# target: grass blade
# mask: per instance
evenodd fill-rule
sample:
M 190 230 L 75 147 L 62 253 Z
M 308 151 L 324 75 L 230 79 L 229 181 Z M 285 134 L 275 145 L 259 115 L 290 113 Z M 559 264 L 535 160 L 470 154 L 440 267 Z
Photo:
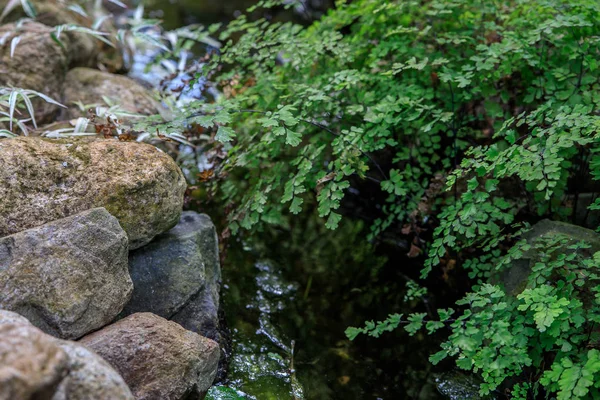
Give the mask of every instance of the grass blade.
M 79 117 L 77 120 L 73 133 L 83 133 L 86 131 L 89 121 L 87 118 Z
M 29 94 L 33 94 L 41 98 L 47 102 L 61 107 L 63 108 L 67 108 L 66 106 L 60 103 L 48 96 L 42 93 L 35 91 L 31 90 L 27 90 L 25 91 Z
M 10 94 L 9 99 L 9 119 L 10 117 L 9 124 L 9 130 L 12 131 L 12 125 L 18 97 L 18 92 L 17 90 L 13 90 Z
M 37 126 L 34 115 L 34 109 L 31 101 L 27 95 L 27 93 L 21 92 L 20 93 L 20 94 L 24 101 L 29 114 L 31 118 L 33 125 L 37 130 Z
M 125 9 L 129 8 L 127 6 L 127 5 L 118 0 L 108 0 L 109 2 Z
M 24 11 L 27 16 L 31 18 L 36 18 L 37 14 L 36 10 L 33 4 L 30 0 L 21 0 L 21 3 Z
M 14 134 L 8 130 L 4 129 L 0 129 L 0 137 L 13 138 L 17 136 L 18 135 Z
M 9 0 L 2 12 L 2 14 L 0 14 L 0 21 L 7 15 L 15 8 L 20 4 L 20 0 Z
M 81 6 L 77 4 L 73 4 L 68 7 L 68 9 L 82 16 L 87 18 L 88 16 L 86 12 Z
M 28 133 L 29 131 L 26 125 L 25 124 L 26 120 L 17 120 L 17 124 L 19 128 L 20 128 L 23 133 L 24 136 L 29 136 Z
M 20 36 L 16 36 L 11 40 L 10 57 L 11 58 L 13 58 L 16 47 L 21 40 L 21 38 Z
M 97 30 L 98 30 L 107 19 L 111 17 L 110 13 L 109 15 L 104 15 L 99 18 L 93 23 L 92 28 L 92 29 Z

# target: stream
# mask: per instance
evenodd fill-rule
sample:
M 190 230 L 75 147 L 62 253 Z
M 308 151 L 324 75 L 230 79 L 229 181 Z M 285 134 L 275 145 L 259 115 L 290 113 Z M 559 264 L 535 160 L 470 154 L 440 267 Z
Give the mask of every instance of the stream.
M 418 300 L 405 299 L 407 275 L 418 276 L 419 262 L 407 257 L 405 249 L 392 245 L 374 247 L 365 241 L 369 226 L 360 222 L 345 220 L 335 232 L 325 229 L 314 214 L 298 217 L 289 231 L 275 231 L 230 238 L 222 250 L 226 252 L 222 265 L 223 287 L 221 299 L 231 342 L 228 374 L 208 392 L 208 400 L 228 399 L 287 400 L 316 399 L 442 399 L 435 386 L 435 371 L 426 359 L 436 350 L 440 340 L 420 334 L 410 338 L 402 329 L 386 333 L 380 338 L 360 337 L 351 343 L 343 333 L 348 326 L 362 326 L 366 320 L 383 320 L 391 313 L 435 309 L 435 299 L 429 297 L 426 304 L 418 304 Z M 223 1 L 203 0 L 154 0 L 143 2 L 150 17 L 162 19 L 166 29 L 173 29 L 191 23 L 225 22 L 256 1 L 252 0 Z M 144 63 L 153 55 L 137 55 L 131 75 L 149 82 L 158 80 L 143 70 Z M 210 214 L 220 230 L 225 228 L 220 211 L 199 201 L 190 208 Z M 277 17 L 306 22 L 306 12 L 299 15 L 292 12 Z M 316 17 L 324 8 L 326 1 L 316 1 L 310 15 Z

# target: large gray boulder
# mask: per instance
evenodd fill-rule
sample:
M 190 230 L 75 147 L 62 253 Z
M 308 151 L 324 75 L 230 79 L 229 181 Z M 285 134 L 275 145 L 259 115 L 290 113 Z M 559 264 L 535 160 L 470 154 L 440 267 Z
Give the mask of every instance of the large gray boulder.
M 122 376 L 130 388 L 136 399 L 153 399 L 175 400 L 193 398 L 202 398 L 212 383 L 216 374 L 219 357 L 219 348 L 217 343 L 185 329 L 178 324 L 150 313 L 137 313 L 123 319 L 81 339 L 80 343 L 91 349 L 110 363 Z
M 187 329 L 199 333 L 220 343 L 218 311 L 219 307 L 219 293 L 221 277 L 216 229 L 208 216 L 191 211 L 182 212 L 179 223 L 171 230 L 158 236 L 149 244 L 130 253 L 129 264 L 130 273 L 135 286 L 131 300 L 124 308 L 123 315 L 128 315 L 138 312 L 150 312 L 167 319 L 172 319 Z
M 95 207 L 103 207 L 116 217 L 128 236 L 130 249 L 135 249 L 151 241 L 154 236 L 170 229 L 179 221 L 186 184 L 183 174 L 172 158 L 155 147 L 147 144 L 112 140 L 66 139 L 53 139 L 29 137 L 0 140 L 0 233 L 0 237 L 11 234 Z
M 27 399 L 76 400 L 133 400 L 133 395 L 119 374 L 102 358 L 78 343 L 53 338 L 36 328 L 24 317 L 10 311 L 0 310 L 0 400 Z
M 115 218 L 102 208 L 96 208 L 0 239 L 0 309 L 12 310 L 24 316 L 36 326 L 46 332 L 58 337 L 71 339 L 80 337 L 107 324 L 118 314 L 129 299 L 133 288 L 127 266 L 128 245 L 126 235 Z

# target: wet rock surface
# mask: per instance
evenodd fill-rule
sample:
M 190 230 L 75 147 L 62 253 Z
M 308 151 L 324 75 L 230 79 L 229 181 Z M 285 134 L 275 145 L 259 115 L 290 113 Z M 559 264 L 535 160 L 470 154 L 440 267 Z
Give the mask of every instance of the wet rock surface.
M 34 325 L 46 332 L 58 337 L 71 339 L 77 338 L 110 322 L 120 311 L 129 298 L 133 288 L 127 268 L 127 237 L 116 219 L 103 208 L 97 208 L 12 235 L 0 239 L 0 308 L 15 311 L 29 319 Z
M 129 259 L 129 268 L 135 287 L 131 300 L 124 309 L 124 315 L 145 311 L 150 312 L 165 318 L 169 318 L 179 311 L 197 296 L 200 291 L 207 289 L 215 291 L 218 296 L 218 288 L 206 287 L 215 283 L 215 276 L 220 274 L 218 260 L 214 256 L 214 248 L 209 254 L 204 250 L 207 240 L 211 242 L 212 246 L 216 246 L 216 233 L 211 221 L 208 217 L 192 212 L 183 212 L 179 223 L 169 231 L 156 237 L 152 242 L 141 248 L 131 252 Z M 218 297 L 216 298 L 216 307 L 218 307 Z M 208 262 L 208 275 L 206 266 Z
M 0 237 L 27 229 L 95 207 L 103 207 L 116 217 L 128 236 L 130 249 L 141 247 L 158 234 L 170 229 L 178 222 L 181 212 L 186 184 L 183 175 L 173 159 L 153 146 L 141 143 L 121 142 L 115 140 L 53 139 L 23 137 L 0 141 L 0 198 Z
M 219 348 L 216 342 L 184 329 L 180 325 L 150 313 L 136 313 L 81 339 L 80 342 L 100 355 L 112 365 L 122 376 L 129 386 L 136 399 L 171 399 L 202 398 L 214 380 L 219 358 Z
M 129 259 L 129 266 L 135 289 L 131 300 L 125 307 L 123 315 L 128 315 L 137 312 L 151 312 L 167 319 L 172 318 L 186 328 L 213 339 L 217 340 L 219 297 L 219 291 L 221 276 L 218 254 L 217 234 L 214 225 L 208 216 L 191 211 L 184 211 L 178 224 L 169 231 L 156 237 L 150 244 L 131 252 Z
M 492 400 L 496 397 L 490 396 L 480 396 L 479 391 L 480 381 L 469 375 L 467 375 L 457 371 L 449 371 L 451 372 L 442 373 L 435 376 L 435 382 L 439 393 L 449 400 Z

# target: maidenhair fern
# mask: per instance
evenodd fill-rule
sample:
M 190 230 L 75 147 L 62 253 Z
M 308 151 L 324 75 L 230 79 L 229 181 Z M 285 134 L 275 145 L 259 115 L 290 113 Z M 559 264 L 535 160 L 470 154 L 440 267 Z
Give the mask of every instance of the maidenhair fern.
M 214 131 L 230 154 L 220 171 L 237 177 L 216 185 L 230 207 L 229 219 L 232 230 L 260 228 L 264 224 L 285 224 L 288 216 L 315 206 L 329 228 L 337 227 L 345 195 L 360 178 L 378 184 L 380 217 L 372 223 L 372 239 L 389 229 L 433 229 L 433 238 L 425 245 L 426 259 L 421 277 L 436 273 L 441 264 L 456 263 L 467 269 L 474 286 L 453 309 L 439 310 L 437 319 L 422 313 L 390 315 L 386 320 L 347 330 L 349 339 L 364 334 L 376 337 L 402 326 L 411 335 L 423 328 L 430 334 L 444 329 L 450 334 L 431 362 L 453 357 L 459 367 L 481 375 L 483 395 L 503 387 L 522 400 L 552 393 L 561 398 L 598 398 L 598 354 L 590 338 L 600 310 L 596 294 L 598 289 L 597 255 L 591 258 L 580 252 L 587 244 L 579 244 L 561 255 L 559 243 L 536 243 L 537 251 L 544 255 L 533 268 L 526 288 L 518 294 L 506 293 L 495 277 L 533 247 L 520 237 L 529 228 L 525 214 L 565 219 L 570 215 L 569 185 L 574 176 L 600 178 L 598 147 L 600 74 L 598 68 L 600 29 L 600 3 L 592 0 L 547 0 L 492 2 L 469 0 L 390 1 L 358 0 L 338 3 L 336 9 L 308 27 L 239 16 L 221 35 L 224 46 L 202 72 L 219 83 L 224 94 L 210 110 L 204 103 L 197 106 L 202 116 L 196 122 Z M 271 1 L 257 7 L 283 3 Z M 600 208 L 599 199 L 591 208 Z

